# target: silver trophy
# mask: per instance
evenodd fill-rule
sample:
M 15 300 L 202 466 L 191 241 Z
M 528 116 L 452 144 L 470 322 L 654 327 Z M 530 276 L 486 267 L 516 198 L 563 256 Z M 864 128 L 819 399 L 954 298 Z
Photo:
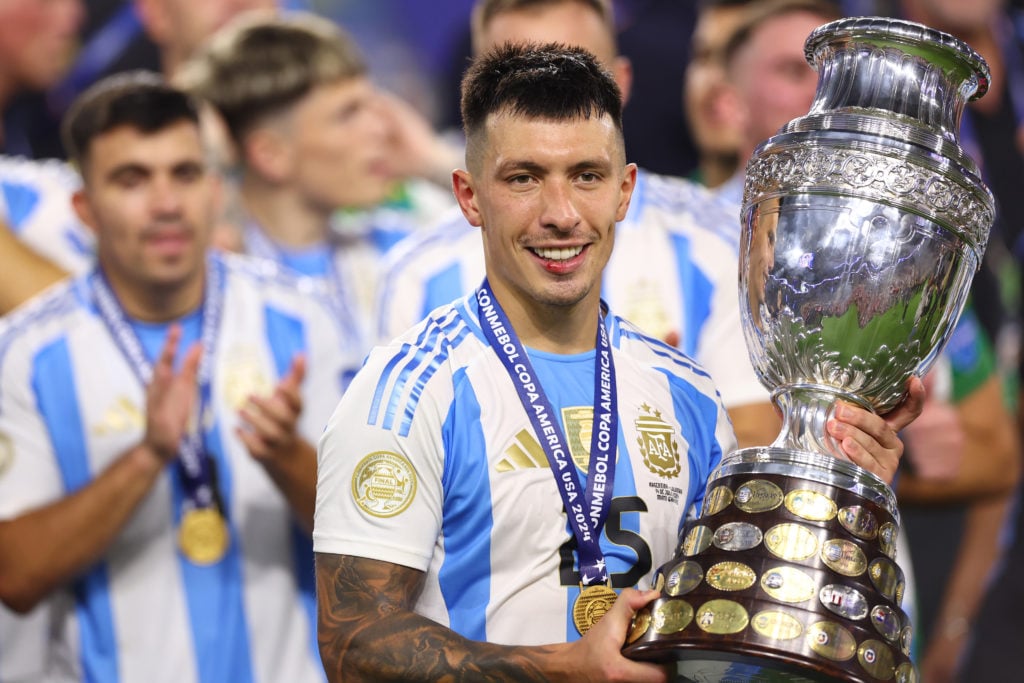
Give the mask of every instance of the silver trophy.
M 747 167 L 742 214 L 740 277 L 744 332 L 754 367 L 783 414 L 784 428 L 773 444 L 730 453 L 712 476 L 701 515 L 685 524 L 676 557 L 656 572 L 656 587 L 664 594 L 636 616 L 624 652 L 637 659 L 676 660 L 684 681 L 916 681 L 917 675 L 909 659 L 912 629 L 901 606 L 905 582 L 894 553 L 900 514 L 888 484 L 847 460 L 824 428 L 838 399 L 885 414 L 901 402 L 910 374 L 923 374 L 941 351 L 962 311 L 973 275 L 979 267 L 993 219 L 994 200 L 957 139 L 965 102 L 985 94 L 989 67 L 973 49 L 950 35 L 907 21 L 864 17 L 838 20 L 814 30 L 805 43 L 805 55 L 820 76 L 812 109 L 758 147 Z

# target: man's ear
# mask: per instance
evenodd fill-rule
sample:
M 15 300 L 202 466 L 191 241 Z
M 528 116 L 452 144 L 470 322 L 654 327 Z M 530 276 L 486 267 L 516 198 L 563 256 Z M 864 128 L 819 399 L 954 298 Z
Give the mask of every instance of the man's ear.
M 473 178 L 469 171 L 457 169 L 452 172 L 452 186 L 455 197 L 465 217 L 470 224 L 476 227 L 483 227 L 483 218 L 479 207 Z
M 76 215 L 81 223 L 89 228 L 93 233 L 97 233 L 97 224 L 91 203 L 84 188 L 80 188 L 74 192 L 71 198 L 72 207 Z
M 270 183 L 279 184 L 287 182 L 292 174 L 294 163 L 294 155 L 292 147 L 282 134 L 271 126 L 257 126 L 245 136 L 242 145 L 243 164 L 251 169 L 256 175 Z
M 621 93 L 623 105 L 627 103 L 630 97 L 633 78 L 633 70 L 631 62 L 627 57 L 619 55 L 615 58 L 611 69 L 614 79 L 619 87 Z

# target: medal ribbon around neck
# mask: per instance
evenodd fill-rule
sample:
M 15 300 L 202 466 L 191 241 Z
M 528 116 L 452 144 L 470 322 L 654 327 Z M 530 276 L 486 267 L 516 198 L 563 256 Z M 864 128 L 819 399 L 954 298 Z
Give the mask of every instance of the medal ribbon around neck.
M 223 304 L 223 265 L 215 259 L 208 259 L 207 278 L 203 300 L 200 338 L 202 349 L 197 374 L 200 400 L 198 412 L 199 419 L 196 430 L 185 435 L 181 441 L 177 463 L 185 488 L 185 512 L 193 509 L 213 507 L 217 502 L 212 486 L 210 462 L 202 447 L 202 419 L 211 401 L 212 359 L 218 333 Z M 94 294 L 100 316 L 121 352 L 144 387 L 152 381 L 153 365 L 146 355 L 141 342 L 130 324 L 123 308 L 102 272 L 97 268 L 90 276 L 89 282 Z
M 336 264 L 335 257 L 337 247 L 328 242 L 330 251 L 325 278 L 327 287 L 326 297 L 328 304 L 338 323 L 351 335 L 359 335 L 353 313 L 354 307 L 347 299 L 346 292 L 351 290 L 343 281 Z M 266 234 L 264 230 L 257 224 L 251 222 L 244 228 L 246 248 L 251 255 L 267 259 L 287 268 L 284 250 Z M 310 278 L 315 276 L 303 275 Z
M 595 355 L 594 422 L 592 432 L 586 489 L 582 493 L 582 501 L 578 502 L 582 490 L 574 462 L 570 456 L 567 440 L 551 404 L 538 380 L 526 351 L 485 279 L 476 292 L 482 329 L 490 345 L 498 355 L 514 385 L 555 477 L 578 548 L 581 580 L 584 586 L 608 583 L 607 568 L 599 540 L 611 503 L 616 463 L 618 424 L 616 381 L 611 349 L 603 314 L 599 315 Z

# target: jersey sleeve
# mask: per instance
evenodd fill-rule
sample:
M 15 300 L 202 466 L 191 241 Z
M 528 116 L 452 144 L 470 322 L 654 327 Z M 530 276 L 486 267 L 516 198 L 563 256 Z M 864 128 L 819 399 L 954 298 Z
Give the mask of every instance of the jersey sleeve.
M 359 556 L 427 571 L 441 532 L 444 455 L 441 427 L 451 401 L 450 378 L 439 371 L 416 398 L 415 419 L 406 424 L 402 419 L 405 398 L 398 389 L 408 347 L 392 346 L 375 349 L 346 392 L 329 421 L 318 446 L 318 486 L 313 539 L 315 552 Z

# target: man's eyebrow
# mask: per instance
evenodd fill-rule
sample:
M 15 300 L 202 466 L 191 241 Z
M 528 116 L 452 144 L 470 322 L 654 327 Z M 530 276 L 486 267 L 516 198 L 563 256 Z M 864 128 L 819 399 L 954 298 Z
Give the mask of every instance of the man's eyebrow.
M 500 163 L 496 169 L 496 174 L 501 175 L 512 172 L 525 172 L 537 175 L 543 175 L 547 170 L 544 166 L 536 162 L 522 159 L 509 159 Z
M 108 180 L 115 180 L 125 175 L 132 174 L 149 175 L 151 172 L 150 168 L 138 162 L 128 162 L 116 166 L 109 171 L 106 176 Z
M 539 175 L 547 173 L 549 169 L 545 166 L 539 163 L 527 160 L 517 159 L 509 159 L 499 164 L 496 170 L 498 175 L 519 171 Z M 602 158 L 594 158 L 592 159 L 584 159 L 575 163 L 568 168 L 571 174 L 592 170 L 605 170 L 611 167 L 610 161 Z

